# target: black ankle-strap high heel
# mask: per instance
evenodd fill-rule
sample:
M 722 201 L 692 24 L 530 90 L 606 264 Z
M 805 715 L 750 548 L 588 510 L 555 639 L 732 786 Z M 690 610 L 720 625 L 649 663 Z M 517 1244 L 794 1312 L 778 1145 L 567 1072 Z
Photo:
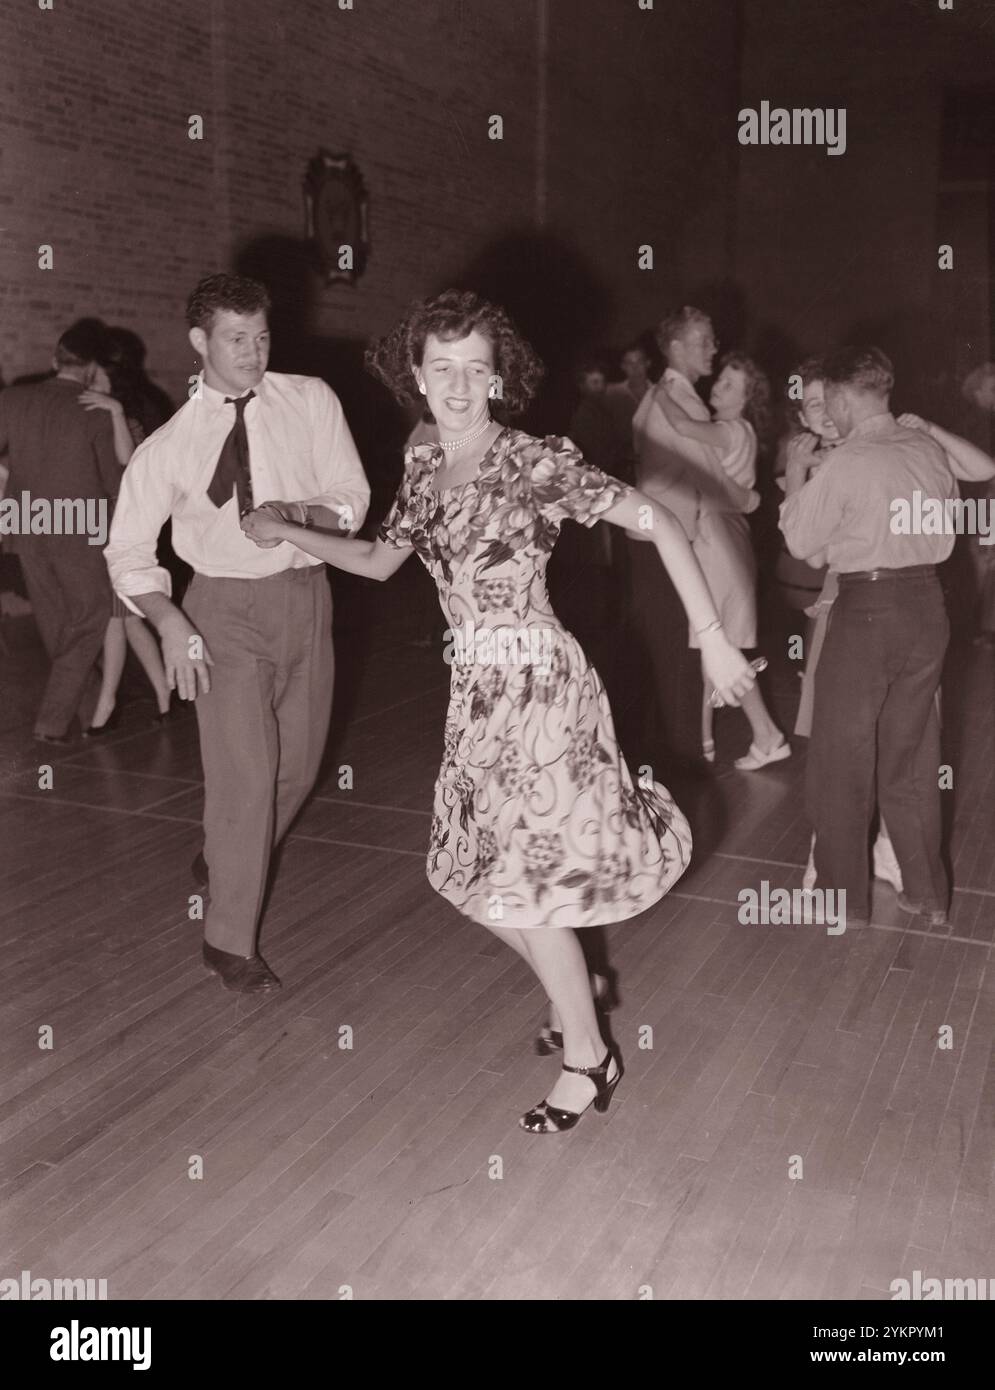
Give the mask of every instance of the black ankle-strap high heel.
M 550 1105 L 548 1100 L 544 1100 L 520 1118 L 520 1126 L 532 1134 L 544 1134 L 562 1132 L 574 1127 L 585 1111 L 573 1112 Z M 600 1114 L 606 1112 L 623 1073 L 621 1063 L 617 1062 L 617 1075 L 609 1081 L 607 1075 L 613 1053 L 608 1049 L 601 1063 L 594 1067 L 576 1067 L 564 1064 L 561 1070 L 587 1076 L 594 1082 L 596 1090 L 591 1103 Z

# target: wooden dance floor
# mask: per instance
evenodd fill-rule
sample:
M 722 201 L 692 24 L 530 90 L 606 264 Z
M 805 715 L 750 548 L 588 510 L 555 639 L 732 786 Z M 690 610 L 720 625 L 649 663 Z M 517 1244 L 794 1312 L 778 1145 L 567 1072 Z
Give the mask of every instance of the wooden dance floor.
M 339 597 L 339 689 L 333 737 L 319 787 L 286 847 L 263 927 L 262 949 L 285 988 L 261 1003 L 226 993 L 200 964 L 200 925 L 187 917 L 201 800 L 195 719 L 187 712 L 159 731 L 139 681 L 115 734 L 64 749 L 35 746 L 29 736 L 44 666 L 28 619 L 6 622 L 0 705 L 0 917 L 3 931 L 0 1276 L 104 1278 L 113 1299 L 608 1299 L 883 1299 L 899 1277 L 985 1277 L 995 1273 L 992 1200 L 995 979 L 995 817 L 992 652 L 962 648 L 945 696 L 945 735 L 955 769 L 950 848 L 957 889 L 948 931 L 900 914 L 891 888 L 877 884 L 872 927 L 831 937 L 822 927 L 740 926 L 736 894 L 747 886 L 799 887 L 809 839 L 801 808 L 803 754 L 761 773 L 724 772 L 702 789 L 672 787 L 691 818 L 699 846 L 694 868 L 658 908 L 607 933 L 623 996 L 611 1022 L 628 1070 L 607 1117 L 589 1113 L 573 1133 L 538 1139 L 518 1130 L 517 1115 L 544 1096 L 559 1062 L 531 1052 L 544 1001 L 522 960 L 449 909 L 427 886 L 423 866 L 448 679 L 438 644 L 418 644 L 411 620 L 409 567 L 386 586 L 358 584 Z M 782 720 L 791 720 L 798 682 L 772 662 L 770 694 Z M 746 751 L 746 722 L 723 715 L 719 756 Z M 52 789 L 39 788 L 40 763 L 53 767 Z M 341 766 L 352 767 L 353 789 L 340 789 Z

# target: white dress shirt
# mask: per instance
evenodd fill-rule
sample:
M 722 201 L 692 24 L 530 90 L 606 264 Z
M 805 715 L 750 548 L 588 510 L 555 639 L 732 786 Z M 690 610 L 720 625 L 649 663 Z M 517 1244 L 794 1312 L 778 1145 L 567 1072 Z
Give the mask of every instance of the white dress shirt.
M 687 477 L 690 459 L 703 459 L 707 446 L 681 436 L 668 421 L 656 399 L 658 393 L 664 390 L 697 421 L 709 421 L 710 412 L 688 379 L 674 368 L 667 368 L 656 388 L 646 392 L 633 417 L 633 432 L 636 457 L 636 480 L 638 488 L 673 512 L 681 523 L 690 540 L 695 534 L 698 500 L 696 489 Z
M 201 379 L 198 390 L 175 415 L 136 449 L 124 474 L 105 553 L 113 587 L 131 609 L 138 612 L 130 597 L 152 592 L 171 593 L 170 575 L 156 561 L 156 541 L 163 523 L 171 516 L 173 548 L 199 575 L 253 579 L 322 562 L 284 541 L 274 548 L 260 548 L 241 531 L 235 497 L 218 509 L 207 494 L 224 443 L 235 422 L 235 407 Z M 272 500 L 295 501 L 342 511 L 350 532 L 363 525 L 371 493 L 337 395 L 319 378 L 267 372 L 244 410 L 254 504 Z

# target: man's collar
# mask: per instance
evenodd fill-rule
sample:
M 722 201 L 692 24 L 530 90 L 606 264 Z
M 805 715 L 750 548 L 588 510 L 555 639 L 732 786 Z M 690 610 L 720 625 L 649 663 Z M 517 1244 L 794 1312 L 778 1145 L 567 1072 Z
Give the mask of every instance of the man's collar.
M 890 411 L 885 411 L 866 418 L 853 428 L 842 442 L 845 443 L 856 438 L 876 435 L 896 428 L 896 421 Z
M 207 403 L 216 408 L 221 407 L 229 400 L 234 399 L 227 393 L 212 387 L 205 380 L 203 370 L 197 376 L 198 385 L 198 393 Z M 263 393 L 266 382 L 266 373 L 259 383 L 253 388 L 249 388 L 239 395 L 247 395 L 249 390 L 251 389 L 257 397 Z

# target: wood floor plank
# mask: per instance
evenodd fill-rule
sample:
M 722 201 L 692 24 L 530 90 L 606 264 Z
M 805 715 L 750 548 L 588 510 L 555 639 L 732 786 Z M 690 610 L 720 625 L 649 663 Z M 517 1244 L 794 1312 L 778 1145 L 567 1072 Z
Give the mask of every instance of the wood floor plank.
M 874 926 L 831 936 L 820 926 L 747 926 L 738 920 L 743 888 L 799 886 L 810 834 L 800 809 L 804 750 L 774 769 L 681 786 L 696 838 L 695 864 L 661 904 L 603 933 L 621 997 L 608 1022 L 627 1069 L 607 1117 L 589 1114 L 570 1135 L 529 1137 L 516 1122 L 550 1087 L 561 1061 L 532 1050 L 546 999 L 524 960 L 446 905 L 425 881 L 425 857 L 449 676 L 436 651 L 407 642 L 401 589 L 361 585 L 349 593 L 364 621 L 340 639 L 344 679 L 314 796 L 287 838 L 268 898 L 260 946 L 285 988 L 261 1002 L 224 994 L 200 964 L 200 924 L 189 915 L 202 798 L 196 722 L 189 711 L 153 730 L 144 704 L 125 708 L 121 729 L 103 740 L 50 751 L 56 786 L 42 792 L 23 689 L 0 745 L 0 936 L 6 949 L 0 1073 L 0 1266 L 108 1278 L 112 1297 L 201 1299 L 555 1300 L 888 1298 L 898 1276 L 987 1277 L 993 1257 L 995 826 L 989 681 L 970 652 L 963 655 L 958 748 L 950 851 L 956 891 L 949 930 L 902 914 L 888 885 L 874 885 Z M 37 692 L 44 663 L 29 647 L 18 653 L 17 679 Z M 719 732 L 722 749 L 749 735 L 735 720 Z M 798 700 L 786 675 L 774 697 Z M 191 1156 L 203 1158 L 203 1177 L 190 1177 Z M 46 1025 L 55 1045 L 37 1046 Z

